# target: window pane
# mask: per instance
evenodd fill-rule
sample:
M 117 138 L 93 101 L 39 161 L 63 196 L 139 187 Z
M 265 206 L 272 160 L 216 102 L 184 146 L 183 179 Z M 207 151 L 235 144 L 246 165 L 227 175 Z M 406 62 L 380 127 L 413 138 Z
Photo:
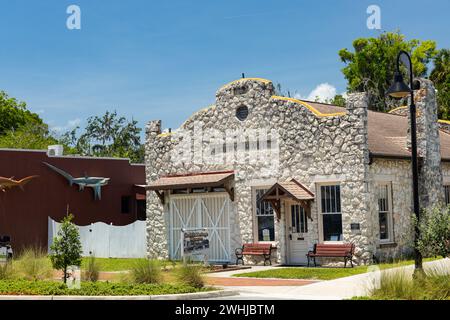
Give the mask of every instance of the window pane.
M 336 193 L 336 204 L 337 202 L 336 212 L 341 212 L 340 191 L 340 187 L 338 184 L 336 187 L 335 185 Z
M 338 185 L 334 185 L 332 186 L 321 186 L 321 191 L 322 213 L 340 213 L 341 211 L 340 194 L 340 186 Z
M 270 203 L 265 201 L 261 201 L 262 196 L 268 191 L 265 189 L 257 189 L 256 192 L 256 215 L 272 215 L 273 217 L 273 209 Z
M 389 239 L 388 224 L 388 214 L 387 212 L 381 213 L 380 211 L 379 216 L 380 235 L 380 239 L 382 240 L 386 240 Z
M 274 227 L 274 217 L 272 216 L 259 216 L 257 217 L 258 227 L 258 241 L 273 241 L 275 240 Z M 267 233 L 268 232 L 268 236 L 267 238 Z M 263 231 L 265 230 L 269 230 L 267 231 Z
M 342 215 L 340 214 L 324 214 L 323 217 L 323 227 L 324 241 L 341 241 L 343 240 L 342 233 Z
M 379 228 L 380 240 L 389 240 L 391 235 L 390 236 L 391 231 L 390 228 L 391 228 L 390 224 L 392 212 L 391 211 L 391 206 L 389 198 L 390 186 L 389 184 L 386 184 L 378 186 L 378 199 L 379 221 Z
M 256 189 L 256 213 L 258 236 L 258 241 L 275 241 L 274 224 L 274 212 L 272 207 L 269 202 L 261 201 L 262 196 L 267 192 L 267 189 Z
M 307 233 L 308 232 L 307 227 L 307 222 L 306 213 L 303 207 L 300 206 L 300 223 L 301 225 L 300 232 L 305 233 Z

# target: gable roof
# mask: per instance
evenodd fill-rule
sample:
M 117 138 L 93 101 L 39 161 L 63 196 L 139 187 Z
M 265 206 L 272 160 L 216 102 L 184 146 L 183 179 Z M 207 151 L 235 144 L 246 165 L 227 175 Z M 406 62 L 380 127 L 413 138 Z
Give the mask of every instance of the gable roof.
M 404 116 L 393 114 L 379 112 L 368 110 L 368 141 L 370 153 L 374 156 L 387 157 L 410 158 L 411 154 L 406 146 L 408 127 L 408 118 Z M 450 161 L 450 135 L 440 129 L 441 156 L 442 160 Z M 313 102 L 307 102 L 322 113 L 333 113 L 345 111 L 345 108 L 333 105 Z

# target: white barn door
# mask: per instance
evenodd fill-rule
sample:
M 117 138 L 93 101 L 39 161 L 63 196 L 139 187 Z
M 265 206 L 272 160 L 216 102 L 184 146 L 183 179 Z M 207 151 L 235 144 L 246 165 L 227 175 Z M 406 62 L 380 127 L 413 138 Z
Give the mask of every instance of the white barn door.
M 202 228 L 206 228 L 209 233 L 210 248 L 209 255 L 209 261 L 214 262 L 228 262 L 231 260 L 230 249 L 230 200 L 228 194 L 221 194 L 172 195 L 170 196 L 169 207 L 170 258 L 174 259 L 181 259 L 181 228 L 189 229 Z

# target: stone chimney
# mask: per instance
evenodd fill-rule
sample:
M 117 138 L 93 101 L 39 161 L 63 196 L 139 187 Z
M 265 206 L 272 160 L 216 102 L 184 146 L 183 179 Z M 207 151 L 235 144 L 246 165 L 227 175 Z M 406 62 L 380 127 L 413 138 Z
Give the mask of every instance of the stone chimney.
M 419 161 L 419 189 L 421 208 L 429 207 L 439 202 L 443 201 L 443 183 L 441 167 L 440 142 L 435 88 L 430 80 L 420 78 L 420 89 L 415 92 L 415 101 L 417 113 L 417 141 Z M 408 112 L 408 121 L 407 146 L 409 150 L 411 148 L 410 133 L 410 115 Z

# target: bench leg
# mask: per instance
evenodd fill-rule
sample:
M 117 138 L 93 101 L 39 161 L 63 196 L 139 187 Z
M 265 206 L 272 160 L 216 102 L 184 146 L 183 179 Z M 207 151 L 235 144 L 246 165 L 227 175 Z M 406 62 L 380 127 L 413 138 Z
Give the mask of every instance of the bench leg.
M 351 267 L 353 268 L 354 266 L 353 265 L 352 258 L 350 258 Z
M 307 254 L 307 267 L 310 267 L 310 258 Z
M 314 265 L 314 267 L 317 267 L 316 262 L 316 257 L 313 257 Z
M 268 261 L 270 265 L 272 265 L 270 257 L 270 255 L 264 255 L 264 266 L 266 266 L 266 262 Z
M 236 265 L 240 264 L 239 263 L 239 261 L 241 261 L 243 266 L 244 264 L 244 262 L 243 257 L 237 257 L 236 261 Z
M 344 258 L 344 268 L 346 268 L 347 260 L 347 258 Z

